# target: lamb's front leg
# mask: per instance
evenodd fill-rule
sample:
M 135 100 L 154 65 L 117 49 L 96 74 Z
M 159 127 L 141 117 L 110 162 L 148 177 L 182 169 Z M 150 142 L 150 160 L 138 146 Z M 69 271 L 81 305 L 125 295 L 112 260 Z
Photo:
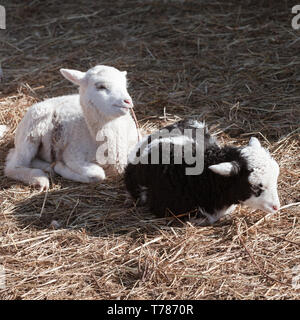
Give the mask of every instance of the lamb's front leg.
M 105 173 L 103 169 L 98 165 L 93 163 L 85 162 L 78 162 L 72 161 L 65 164 L 63 162 L 57 161 L 54 167 L 54 171 L 58 174 L 62 176 L 67 179 L 84 183 L 99 182 L 105 179 Z

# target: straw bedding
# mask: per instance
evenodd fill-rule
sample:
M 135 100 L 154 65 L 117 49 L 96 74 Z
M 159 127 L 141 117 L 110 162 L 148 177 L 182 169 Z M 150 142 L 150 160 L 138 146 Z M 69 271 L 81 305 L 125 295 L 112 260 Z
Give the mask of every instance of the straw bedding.
M 1 299 L 299 299 L 300 285 L 295 282 L 300 273 L 300 237 L 299 216 L 300 188 L 299 89 L 300 51 L 299 32 L 291 28 L 291 1 L 174 1 L 128 0 L 87 2 L 75 1 L 13 1 L 2 2 L 7 12 L 7 30 L 0 30 L 0 57 L 4 77 L 0 85 L 0 124 L 9 124 L 10 130 L 0 142 L 0 264 L 5 268 L 6 288 L 0 289 Z M 51 176 L 51 189 L 46 193 L 39 193 L 33 188 L 3 176 L 4 161 L 8 151 L 13 145 L 13 137 L 17 125 L 29 106 L 48 97 L 76 92 L 76 88 L 59 74 L 60 67 L 85 70 L 97 64 L 108 64 L 127 71 L 130 82 L 129 90 L 134 100 L 138 123 L 147 133 L 186 116 L 196 115 L 206 122 L 222 143 L 246 144 L 251 136 L 257 136 L 280 164 L 279 193 L 283 208 L 273 216 L 241 206 L 229 217 L 210 227 L 198 227 L 175 220 L 156 219 L 145 208 L 125 207 L 126 192 L 121 176 L 101 183 L 86 185 L 65 180 L 58 176 Z

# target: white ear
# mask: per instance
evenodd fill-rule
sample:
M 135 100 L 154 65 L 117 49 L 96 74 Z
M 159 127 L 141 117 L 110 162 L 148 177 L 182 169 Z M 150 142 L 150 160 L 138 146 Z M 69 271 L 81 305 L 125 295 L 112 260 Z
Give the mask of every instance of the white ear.
M 219 174 L 223 176 L 229 176 L 236 172 L 237 167 L 231 162 L 225 162 L 209 166 L 208 168 L 215 173 Z
M 85 72 L 77 71 L 78 70 L 66 69 L 60 69 L 61 74 L 67 79 L 69 80 L 75 84 L 79 86 L 81 85 L 83 80 L 85 76 Z
M 261 145 L 259 141 L 256 137 L 251 137 L 249 142 L 249 146 L 256 148 L 261 147 Z

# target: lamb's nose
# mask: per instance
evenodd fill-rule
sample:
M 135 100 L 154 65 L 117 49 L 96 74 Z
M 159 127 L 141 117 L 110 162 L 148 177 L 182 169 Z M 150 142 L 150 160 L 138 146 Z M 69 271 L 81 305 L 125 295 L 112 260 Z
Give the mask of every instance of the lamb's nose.
M 128 99 L 124 99 L 123 101 L 126 105 L 127 103 L 131 108 L 133 106 L 132 101 Z
M 279 209 L 278 206 L 274 205 L 272 206 L 273 210 L 277 211 Z

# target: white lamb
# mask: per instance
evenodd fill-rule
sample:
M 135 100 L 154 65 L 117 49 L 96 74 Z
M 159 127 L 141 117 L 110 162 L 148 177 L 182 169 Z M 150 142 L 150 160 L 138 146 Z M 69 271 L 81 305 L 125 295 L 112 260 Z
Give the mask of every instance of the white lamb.
M 132 147 L 137 143 L 139 134 L 129 111 L 133 106 L 132 100 L 127 90 L 126 70 L 122 72 L 112 67 L 97 65 L 86 72 L 64 69 L 60 70 L 63 76 L 75 84 L 79 86 L 79 94 L 62 96 L 45 100 L 30 107 L 18 126 L 15 138 L 15 148 L 11 149 L 8 155 L 5 170 L 5 175 L 28 184 L 40 186 L 40 190 L 47 190 L 49 186 L 49 180 L 46 173 L 52 170 L 67 179 L 85 183 L 101 181 L 109 174 L 123 171 L 127 161 L 127 156 Z M 97 151 L 107 145 L 107 163 L 101 166 L 96 160 Z M 101 162 L 106 157 L 102 156 Z

